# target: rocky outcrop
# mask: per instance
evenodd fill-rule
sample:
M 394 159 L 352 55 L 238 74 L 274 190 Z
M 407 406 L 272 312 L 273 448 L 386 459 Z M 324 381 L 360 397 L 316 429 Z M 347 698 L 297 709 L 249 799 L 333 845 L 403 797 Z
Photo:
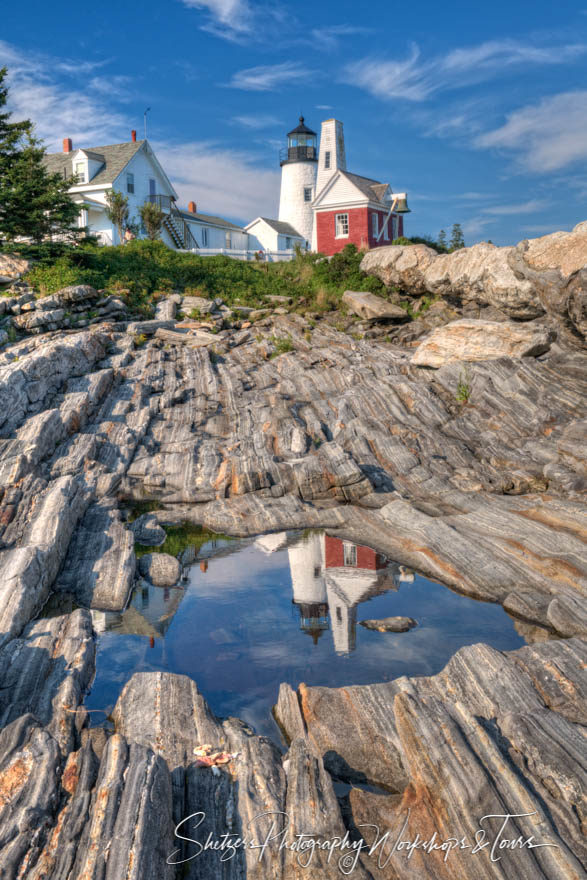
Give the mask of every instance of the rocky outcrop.
M 301 686 L 295 695 L 287 685 L 282 685 L 275 714 L 289 737 L 307 736 L 308 747 L 321 755 L 328 770 L 337 779 L 351 784 L 366 783 L 379 788 L 379 793 L 352 787 L 347 804 L 347 823 L 371 847 L 389 828 L 394 840 L 377 848 L 375 858 L 366 848 L 359 862 L 377 878 L 521 877 L 579 878 L 587 853 L 583 831 L 583 765 L 585 709 L 584 684 L 580 670 L 587 657 L 584 640 L 538 644 L 505 655 L 481 645 L 460 649 L 440 674 L 430 678 L 402 678 L 383 684 L 335 689 Z M 392 849 L 400 831 L 402 840 L 429 839 L 435 832 L 437 842 L 465 838 L 466 847 L 455 846 L 445 858 L 446 850 Z M 540 848 L 499 848 L 499 830 L 506 819 L 501 839 L 533 838 Z M 487 854 L 495 840 L 502 859 L 492 863 Z M 476 861 L 470 850 L 483 838 L 490 844 L 482 848 Z M 385 849 L 385 857 L 378 862 L 380 850 Z
M 542 835 L 560 848 L 513 851 L 510 877 L 569 877 L 584 854 L 579 839 L 581 667 L 587 623 L 582 612 L 587 590 L 582 496 L 585 486 L 585 355 L 558 339 L 540 359 L 503 357 L 468 364 L 468 406 L 456 400 L 461 366 L 452 362 L 430 371 L 412 364 L 409 349 L 340 332 L 323 320 L 313 327 L 300 316 L 271 314 L 248 331 L 218 330 L 211 345 L 186 344 L 190 330 L 158 330 L 139 346 L 123 326 L 104 321 L 90 331 L 30 336 L 0 352 L 0 758 L 0 875 L 34 877 L 174 877 L 256 877 L 288 880 L 309 875 L 290 854 L 243 852 L 220 867 L 213 852 L 173 870 L 165 859 L 175 849 L 189 855 L 191 844 L 173 837 L 175 824 L 205 803 L 208 823 L 202 829 L 243 831 L 254 816 L 270 811 L 329 837 L 375 817 L 396 823 L 411 806 L 410 830 L 443 835 L 474 831 L 477 811 L 535 812 L 515 825 L 520 833 Z M 89 608 L 123 611 L 135 579 L 135 538 L 185 520 L 234 535 L 317 527 L 366 545 L 466 595 L 502 604 L 534 645 L 505 656 L 482 645 L 463 649 L 439 676 L 347 689 L 283 688 L 278 716 L 292 740 L 285 762 L 272 744 L 235 719 L 215 720 L 193 681 L 157 672 L 134 677 L 114 711 L 115 731 L 91 729 L 82 703 L 95 663 Z M 478 876 L 480 862 L 429 860 L 419 851 L 410 862 L 392 861 L 397 877 Z M 236 757 L 213 770 L 196 765 L 193 749 L 205 743 Z M 71 594 L 78 611 L 43 620 L 39 615 L 53 593 Z M 352 790 L 340 809 L 330 774 L 355 784 L 372 781 L 381 791 Z M 158 509 L 134 529 L 124 508 L 147 501 Z M 312 864 L 312 878 L 340 876 L 321 852 Z M 378 876 L 371 859 L 360 864 L 354 876 Z M 155 320 L 173 321 L 175 299 Z M 508 876 L 487 861 L 485 877 Z M 278 339 L 288 339 L 290 351 L 279 353 Z
M 439 255 L 423 245 L 407 246 L 390 246 L 374 249 L 366 254 L 361 264 L 363 270 L 378 277 L 388 286 L 395 285 L 413 296 L 428 293 L 442 296 L 460 304 L 475 303 L 494 307 L 507 316 L 517 320 L 528 320 L 547 314 L 560 330 L 570 334 L 570 340 L 584 333 L 587 292 L 587 223 L 581 223 L 570 233 L 559 232 L 533 240 L 524 240 L 514 247 L 497 247 L 488 243 L 482 243 L 447 254 Z
M 404 323 L 409 317 L 406 310 L 371 293 L 365 292 L 346 291 L 343 295 L 343 302 L 348 308 L 352 312 L 363 318 L 387 322 L 387 321 Z
M 480 361 L 505 357 L 510 358 L 535 357 L 546 352 L 556 337 L 556 333 L 544 326 L 509 322 L 495 322 L 464 319 L 452 322 L 435 330 L 421 342 L 412 358 L 413 365 L 438 367 L 455 362 Z

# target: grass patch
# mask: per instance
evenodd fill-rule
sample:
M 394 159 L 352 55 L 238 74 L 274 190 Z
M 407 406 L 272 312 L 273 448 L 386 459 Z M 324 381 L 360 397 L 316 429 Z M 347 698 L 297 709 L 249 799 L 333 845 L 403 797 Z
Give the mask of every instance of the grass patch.
M 223 255 L 203 257 L 195 253 L 179 253 L 168 248 L 160 241 L 134 240 L 123 246 L 101 247 L 87 242 L 75 247 L 55 249 L 41 248 L 32 256 L 36 261 L 26 279 L 39 294 L 48 295 L 68 285 L 89 284 L 98 289 L 116 292 L 131 310 L 148 317 L 153 316 L 153 302 L 166 292 L 174 290 L 211 299 L 220 297 L 229 305 L 237 303 L 258 308 L 271 304 L 268 297 L 277 294 L 291 298 L 294 310 L 299 304 L 306 311 L 323 312 L 338 308 L 345 290 L 350 289 L 372 292 L 387 298 L 386 289 L 380 280 L 361 272 L 359 265 L 364 254 L 351 244 L 329 259 L 317 253 L 300 253 L 290 262 L 257 264 L 233 259 Z
M 275 346 L 275 350 L 270 357 L 273 358 L 277 357 L 283 354 L 294 350 L 294 345 L 291 337 L 277 338 L 279 337 L 272 336 L 269 341 Z
M 177 558 L 187 547 L 194 547 L 197 553 L 203 545 L 212 539 L 235 540 L 229 536 L 215 533 L 201 527 L 185 521 L 182 525 L 164 527 L 167 536 L 165 542 L 159 546 L 148 546 L 135 543 L 135 556 L 138 558 L 149 553 L 166 553 Z

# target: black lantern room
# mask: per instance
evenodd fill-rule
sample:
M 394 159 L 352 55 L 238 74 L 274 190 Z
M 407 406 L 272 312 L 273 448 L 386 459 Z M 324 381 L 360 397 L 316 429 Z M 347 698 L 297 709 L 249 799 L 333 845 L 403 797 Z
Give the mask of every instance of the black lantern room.
M 282 150 L 280 156 L 280 164 L 282 165 L 288 162 L 311 161 L 317 161 L 317 134 L 305 125 L 304 116 L 299 116 L 299 125 L 287 134 L 288 142 L 287 150 Z

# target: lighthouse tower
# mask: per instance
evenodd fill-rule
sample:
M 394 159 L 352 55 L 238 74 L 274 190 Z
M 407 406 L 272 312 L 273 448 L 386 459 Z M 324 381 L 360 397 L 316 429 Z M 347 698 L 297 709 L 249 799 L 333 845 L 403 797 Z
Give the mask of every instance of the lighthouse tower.
M 317 168 L 317 134 L 305 125 L 303 116 L 300 116 L 299 125 L 287 134 L 288 142 L 287 148 L 280 153 L 281 177 L 279 220 L 289 223 L 306 241 L 308 248 L 311 244 L 313 236 L 313 217 L 312 202 L 315 195 Z

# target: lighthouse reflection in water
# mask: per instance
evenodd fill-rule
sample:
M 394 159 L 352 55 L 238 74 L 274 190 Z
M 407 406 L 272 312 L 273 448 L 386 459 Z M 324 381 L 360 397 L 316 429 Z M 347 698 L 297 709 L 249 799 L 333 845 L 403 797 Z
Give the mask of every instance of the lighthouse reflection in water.
M 275 735 L 271 713 L 281 684 L 336 687 L 385 681 L 404 675 L 430 675 L 439 671 L 460 647 L 482 641 L 499 650 L 510 650 L 524 643 L 503 608 L 458 594 L 385 558 L 370 548 L 319 532 L 291 531 L 238 540 L 218 536 L 183 557 L 186 566 L 182 581 L 174 588 L 158 588 L 139 578 L 128 607 L 121 612 L 91 610 L 95 630 L 98 634 L 96 676 L 85 705 L 90 709 L 111 710 L 125 684 L 135 672 L 161 670 L 188 675 L 194 680 L 216 714 L 240 717 L 264 734 Z M 418 626 L 405 633 L 376 632 L 360 625 L 362 620 L 404 615 L 416 619 Z
M 312 533 L 304 540 L 288 548 L 288 554 L 294 602 L 300 612 L 300 628 L 316 642 L 330 628 L 335 651 L 340 655 L 354 651 L 356 643 L 357 607 L 362 603 L 385 592 L 398 589 L 401 582 L 414 583 L 413 573 L 370 548 L 321 533 Z M 287 533 L 259 538 L 256 545 L 266 552 L 274 552 L 287 544 Z

